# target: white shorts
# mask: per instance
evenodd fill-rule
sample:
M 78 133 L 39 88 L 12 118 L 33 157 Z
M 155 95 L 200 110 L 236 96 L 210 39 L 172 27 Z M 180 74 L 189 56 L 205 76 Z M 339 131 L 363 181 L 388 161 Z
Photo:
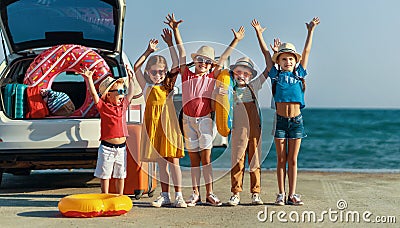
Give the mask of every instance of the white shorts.
M 98 155 L 96 167 L 95 171 L 94 176 L 101 179 L 110 179 L 113 175 L 113 178 L 122 179 L 126 178 L 126 146 L 122 147 L 111 147 L 100 144 L 98 151 Z
M 213 122 L 210 114 L 206 116 L 200 117 L 191 117 L 183 114 L 183 128 L 185 139 L 185 145 L 187 150 L 192 151 L 200 151 L 204 149 L 212 149 L 212 145 L 214 137 L 213 130 Z

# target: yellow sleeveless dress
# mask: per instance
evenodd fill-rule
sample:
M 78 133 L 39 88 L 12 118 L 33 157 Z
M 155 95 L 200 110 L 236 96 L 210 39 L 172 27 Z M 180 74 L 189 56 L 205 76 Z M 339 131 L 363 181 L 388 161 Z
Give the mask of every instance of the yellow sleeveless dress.
M 154 85 L 147 88 L 146 93 L 146 105 L 144 113 L 144 124 L 142 128 L 141 149 L 141 157 L 143 161 L 154 161 L 158 158 L 162 157 L 179 158 L 184 157 L 184 148 L 183 137 L 179 127 L 179 124 L 173 102 L 173 94 L 163 85 Z

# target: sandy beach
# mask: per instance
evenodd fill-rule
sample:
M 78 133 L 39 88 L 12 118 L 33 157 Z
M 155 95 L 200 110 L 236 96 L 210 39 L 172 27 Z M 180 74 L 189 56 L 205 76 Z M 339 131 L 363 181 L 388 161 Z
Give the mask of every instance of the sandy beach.
M 298 191 L 305 203 L 303 207 L 273 205 L 277 189 L 274 171 L 262 171 L 262 197 L 264 205 L 256 206 L 250 205 L 249 176 L 247 172 L 244 181 L 244 191 L 241 195 L 241 204 L 235 207 L 225 205 L 230 196 L 230 176 L 222 171 L 215 171 L 213 176 L 219 176 L 214 184 L 214 193 L 225 203 L 220 207 L 201 205 L 191 208 L 175 208 L 171 207 L 159 208 L 150 208 L 150 203 L 161 192 L 158 184 L 154 197 L 150 198 L 145 194 L 139 201 L 132 198 L 133 206 L 131 211 L 121 216 L 113 217 L 79 218 L 67 218 L 62 216 L 57 207 L 59 200 L 66 195 L 81 193 L 96 193 L 100 191 L 98 179 L 93 179 L 91 172 L 67 172 L 51 173 L 35 172 L 28 176 L 13 176 L 5 173 L 0 191 L 0 220 L 3 227 L 109 227 L 113 226 L 126 227 L 250 227 L 265 227 L 271 225 L 293 225 L 303 227 L 311 225 L 321 227 L 337 227 L 345 225 L 364 227 L 375 226 L 379 223 L 395 227 L 400 221 L 399 209 L 400 197 L 397 190 L 400 186 L 400 173 L 366 173 L 310 172 L 299 171 L 298 180 Z M 187 170 L 183 172 L 184 184 L 190 184 L 190 174 Z M 191 187 L 183 187 L 183 194 L 186 199 L 191 192 Z M 205 196 L 205 190 L 203 186 L 200 193 Z

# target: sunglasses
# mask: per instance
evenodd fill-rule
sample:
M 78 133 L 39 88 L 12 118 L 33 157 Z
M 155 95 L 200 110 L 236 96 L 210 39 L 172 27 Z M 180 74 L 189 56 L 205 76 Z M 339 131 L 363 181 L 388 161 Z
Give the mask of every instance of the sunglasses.
M 195 61 L 199 63 L 212 64 L 212 60 L 204 58 L 200 56 L 197 56 L 195 60 L 197 60 Z
M 158 75 L 157 74 L 161 75 L 165 75 L 166 71 L 165 73 L 165 70 L 149 70 L 148 73 L 154 76 Z
M 237 76 L 243 75 L 245 77 L 251 77 L 252 75 L 253 74 L 245 71 L 235 70 L 237 71 L 233 71 L 233 73 Z
M 109 90 L 109 92 L 117 92 L 119 96 L 120 95 L 125 95 L 126 93 L 126 89 L 116 89 L 114 90 Z

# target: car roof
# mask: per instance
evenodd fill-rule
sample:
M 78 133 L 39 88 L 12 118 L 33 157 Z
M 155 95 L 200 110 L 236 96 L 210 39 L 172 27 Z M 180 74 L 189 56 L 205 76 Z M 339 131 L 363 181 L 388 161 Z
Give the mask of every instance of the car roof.
M 126 5 L 125 0 L 48 0 L 44 1 L 30 0 L 0 0 L 0 6 L 1 28 L 6 40 L 9 52 L 12 54 L 31 49 L 47 47 L 62 44 L 77 44 L 86 46 L 120 53 L 122 49 L 122 45 L 123 23 L 125 15 Z

